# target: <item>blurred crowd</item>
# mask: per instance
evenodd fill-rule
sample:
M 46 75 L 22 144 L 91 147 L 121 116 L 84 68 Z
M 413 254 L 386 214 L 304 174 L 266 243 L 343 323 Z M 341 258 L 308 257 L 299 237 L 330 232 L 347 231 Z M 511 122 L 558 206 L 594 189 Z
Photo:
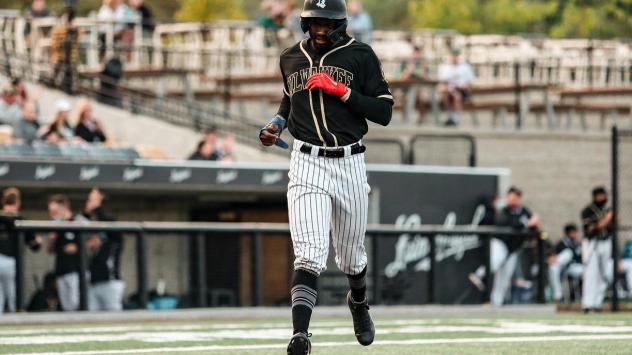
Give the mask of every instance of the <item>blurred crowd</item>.
M 75 232 L 61 231 L 42 235 L 27 232 L 24 239 L 26 245 L 34 252 L 48 252 L 56 257 L 51 272 L 43 276 L 37 290 L 30 298 L 27 311 L 78 311 L 80 306 L 79 285 L 80 254 L 78 242 L 79 238 Z M 87 278 L 88 286 L 88 309 L 94 311 L 117 311 L 123 309 L 124 284 L 120 276 L 120 263 L 123 246 L 123 239 L 121 233 L 110 232 L 84 235 L 85 248 L 88 259 Z M 50 196 L 47 203 L 49 217 L 56 221 L 111 221 L 115 220 L 104 209 L 104 195 L 99 189 L 95 188 L 90 191 L 83 204 L 74 211 L 69 198 L 65 195 L 57 194 Z M 0 315 L 5 309 L 12 312 L 16 311 L 15 288 L 15 258 L 17 251 L 17 240 L 4 229 L 0 233 Z M 22 219 L 21 211 L 22 201 L 20 190 L 12 187 L 4 190 L 1 197 L 0 224 Z
M 573 222 L 567 223 L 558 242 L 554 245 L 544 238 L 544 248 L 546 272 L 548 279 L 548 298 L 555 302 L 570 301 L 581 301 L 583 311 L 590 312 L 600 309 L 614 276 L 614 261 L 612 253 L 613 214 L 608 202 L 608 194 L 605 187 L 599 186 L 593 189 L 591 202 L 580 211 L 581 227 Z M 490 250 L 490 265 L 493 281 L 490 296 L 491 303 L 498 306 L 510 303 L 532 303 L 534 285 L 537 281 L 538 269 L 537 240 L 540 236 L 540 218 L 522 203 L 523 192 L 518 187 L 511 187 L 503 200 L 495 198 L 486 202 L 486 213 L 479 224 L 502 226 L 530 233 L 530 237 L 524 238 L 513 235 L 501 236 L 491 239 Z M 632 239 L 626 245 L 616 269 L 621 281 L 616 284 L 618 295 L 622 298 L 632 298 Z M 481 291 L 485 290 L 484 278 L 487 271 L 485 266 L 481 266 L 469 275 L 469 279 L 473 285 Z M 582 231 L 584 238 L 579 238 Z
M 55 144 L 55 145 L 67 143 L 73 144 L 94 143 L 106 143 L 108 140 L 101 122 L 93 115 L 91 102 L 86 99 L 79 100 L 74 107 L 67 99 L 59 99 L 55 104 L 55 112 L 53 116 L 46 119 L 41 117 L 40 108 L 37 95 L 31 95 L 21 79 L 14 78 L 2 87 L 2 98 L 0 102 L 0 143 L 6 144 L 11 143 L 35 144 L 42 143 Z
M 266 41 L 266 46 L 275 46 L 281 48 L 285 48 L 290 46 L 301 40 L 306 38 L 306 34 L 302 31 L 300 23 L 300 16 L 302 9 L 298 8 L 295 1 L 287 0 L 264 0 L 261 5 L 261 9 L 264 15 L 258 21 L 261 26 L 267 30 Z M 357 40 L 366 43 L 370 44 L 372 39 L 373 26 L 372 17 L 364 10 L 361 1 L 352 0 L 348 2 L 348 33 Z

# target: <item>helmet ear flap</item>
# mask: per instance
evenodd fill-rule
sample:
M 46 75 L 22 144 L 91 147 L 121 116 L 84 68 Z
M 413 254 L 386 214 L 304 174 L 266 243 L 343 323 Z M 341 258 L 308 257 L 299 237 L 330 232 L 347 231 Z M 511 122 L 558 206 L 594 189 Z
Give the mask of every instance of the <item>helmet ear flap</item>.
M 309 31 L 310 23 L 310 19 L 308 18 L 301 17 L 300 22 L 301 28 L 303 32 L 303 33 L 307 33 Z

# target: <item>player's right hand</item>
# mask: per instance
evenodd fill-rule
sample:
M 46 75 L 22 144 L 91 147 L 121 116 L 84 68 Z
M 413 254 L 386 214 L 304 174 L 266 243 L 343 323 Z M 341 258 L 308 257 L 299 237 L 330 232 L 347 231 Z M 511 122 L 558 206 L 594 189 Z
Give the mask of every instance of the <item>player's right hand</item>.
M 260 131 L 259 140 L 260 138 L 260 140 L 264 146 L 270 146 L 274 145 L 279 137 L 279 134 L 275 132 L 277 131 L 273 126 L 273 124 L 268 124 L 264 129 Z

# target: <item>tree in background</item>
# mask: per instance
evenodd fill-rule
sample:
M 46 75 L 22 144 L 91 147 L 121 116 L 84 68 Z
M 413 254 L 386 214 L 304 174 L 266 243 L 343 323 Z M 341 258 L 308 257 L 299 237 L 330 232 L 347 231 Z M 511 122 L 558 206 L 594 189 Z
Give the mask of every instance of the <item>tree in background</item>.
M 223 19 L 244 19 L 246 16 L 243 7 L 242 1 L 238 0 L 181 0 L 181 8 L 176 14 L 176 19 L 182 21 L 211 21 Z

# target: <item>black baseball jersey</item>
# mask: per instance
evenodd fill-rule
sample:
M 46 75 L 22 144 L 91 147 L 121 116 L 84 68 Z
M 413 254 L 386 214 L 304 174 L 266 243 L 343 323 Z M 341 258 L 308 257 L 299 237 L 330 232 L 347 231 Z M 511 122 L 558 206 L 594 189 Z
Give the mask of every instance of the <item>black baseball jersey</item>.
M 607 228 L 603 229 L 596 229 L 596 228 L 589 232 L 588 227 L 592 225 L 596 225 L 610 210 L 607 206 L 600 207 L 593 203 L 584 209 L 581 214 L 582 224 L 583 224 L 585 237 L 590 238 L 594 238 L 605 239 L 609 237 L 612 233 L 612 223 Z
M 281 54 L 280 65 L 284 86 L 284 97 L 278 114 L 288 121 L 288 129 L 294 138 L 319 146 L 343 146 L 358 142 L 368 131 L 367 119 L 382 125 L 389 124 L 392 112 L 393 98 L 383 73 L 380 62 L 371 47 L 348 37 L 336 46 L 322 53 L 317 52 L 307 40 L 301 41 Z M 307 90 L 306 85 L 308 80 L 314 73 L 326 72 L 336 81 L 342 83 L 352 90 L 350 96 L 346 102 L 321 90 Z
M 558 243 L 555 248 L 555 253 L 558 254 L 567 249 L 573 253 L 573 262 L 578 263 L 582 263 L 581 252 L 581 245 L 578 243 L 565 236 Z
M 523 230 L 528 228 L 528 222 L 532 215 L 531 211 L 527 208 L 523 206 L 513 209 L 506 205 L 501 211 L 498 217 L 497 224 L 500 226 L 507 226 L 519 230 Z M 520 248 L 523 243 L 523 238 L 510 235 L 499 237 L 506 244 L 510 252 L 512 252 Z

